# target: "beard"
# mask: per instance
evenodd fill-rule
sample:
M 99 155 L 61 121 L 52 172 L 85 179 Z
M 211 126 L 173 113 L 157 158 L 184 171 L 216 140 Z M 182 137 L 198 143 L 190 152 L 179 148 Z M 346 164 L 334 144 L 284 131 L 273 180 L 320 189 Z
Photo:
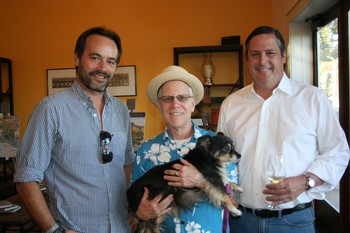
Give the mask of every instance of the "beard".
M 82 70 L 78 68 L 78 76 L 79 78 L 84 84 L 87 88 L 93 91 L 100 92 L 100 93 L 105 91 L 109 84 L 113 75 L 106 72 L 98 71 L 92 71 L 87 73 Z M 103 76 L 106 81 L 106 83 L 101 83 L 94 81 L 94 76 L 96 75 Z

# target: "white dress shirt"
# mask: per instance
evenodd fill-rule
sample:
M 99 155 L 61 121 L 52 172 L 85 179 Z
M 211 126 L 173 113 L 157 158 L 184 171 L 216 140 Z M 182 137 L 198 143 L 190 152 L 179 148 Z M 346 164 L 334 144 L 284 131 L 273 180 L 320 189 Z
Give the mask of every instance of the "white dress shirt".
M 296 200 L 283 204 L 283 208 L 291 208 L 301 203 L 309 202 L 315 199 L 323 199 L 325 196 L 324 192 L 329 191 L 337 185 L 347 167 L 349 159 L 349 147 L 343 130 L 327 96 L 319 88 L 291 80 L 285 74 L 278 86 L 273 92 L 272 96 L 265 100 L 258 95 L 251 84 L 227 97 L 221 106 L 218 124 L 218 130 L 229 136 L 236 145 L 236 149 L 242 156 L 239 166 L 239 179 L 243 192 L 241 196 L 241 204 L 250 208 L 265 208 L 268 203 L 265 199 L 267 197 L 262 192 L 268 182 L 267 175 L 267 157 L 269 153 L 281 153 L 285 155 L 287 177 L 297 176 L 306 172 L 313 173 L 326 182 L 299 195 Z

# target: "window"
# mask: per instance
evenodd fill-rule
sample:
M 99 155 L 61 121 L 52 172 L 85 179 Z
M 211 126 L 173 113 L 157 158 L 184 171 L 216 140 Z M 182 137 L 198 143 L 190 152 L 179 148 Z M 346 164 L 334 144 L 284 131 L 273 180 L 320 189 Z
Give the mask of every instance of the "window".
M 319 88 L 323 90 L 326 94 L 330 100 L 335 111 L 339 114 L 339 79 L 338 64 L 339 66 L 338 57 L 338 21 L 339 20 L 335 19 L 324 26 L 319 28 L 317 32 L 317 55 L 318 71 L 317 69 L 318 84 Z
M 338 114 L 340 122 L 349 141 L 350 129 L 350 70 L 349 72 L 350 63 L 349 59 L 350 53 L 349 37 L 350 35 L 350 0 L 312 0 L 301 12 L 297 12 L 295 18 L 291 19 L 289 30 L 290 73 L 292 78 L 307 83 L 315 85 L 322 89 L 329 98 L 335 110 Z M 349 169 L 347 169 L 338 187 L 332 192 L 327 193 L 326 200 L 315 200 L 316 228 L 318 233 L 328 233 L 349 232 L 350 228 L 350 210 L 349 203 L 350 189 L 349 187 L 350 181 Z
M 338 50 L 338 19 L 334 19 L 329 23 L 324 26 L 319 28 L 316 34 L 317 48 L 317 76 L 318 80 L 317 81 L 319 88 L 323 90 L 330 100 L 335 111 L 339 115 L 339 73 L 338 69 L 339 65 Z M 339 207 L 339 185 L 333 191 L 326 193 L 326 201 L 338 212 L 340 212 Z

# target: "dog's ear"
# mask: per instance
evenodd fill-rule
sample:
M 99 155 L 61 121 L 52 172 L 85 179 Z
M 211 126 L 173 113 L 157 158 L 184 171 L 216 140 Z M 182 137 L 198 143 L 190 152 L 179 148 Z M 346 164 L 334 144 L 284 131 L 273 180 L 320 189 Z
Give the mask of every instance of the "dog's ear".
M 202 146 L 207 147 L 207 145 L 212 143 L 212 137 L 208 135 L 206 135 L 199 137 L 197 140 L 197 146 Z

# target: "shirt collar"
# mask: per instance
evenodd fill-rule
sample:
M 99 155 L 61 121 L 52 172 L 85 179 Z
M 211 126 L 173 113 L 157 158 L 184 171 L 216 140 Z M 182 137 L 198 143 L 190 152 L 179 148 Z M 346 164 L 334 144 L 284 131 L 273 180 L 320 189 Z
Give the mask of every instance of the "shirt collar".
M 279 90 L 289 95 L 293 94 L 292 93 L 292 84 L 290 78 L 284 73 L 282 78 L 280 82 L 276 88 L 273 92 L 273 94 L 278 90 Z M 253 83 L 248 86 L 247 87 L 247 88 L 243 90 L 243 95 L 247 97 L 251 95 L 257 95 L 253 87 Z
M 192 125 L 194 129 L 194 132 L 191 138 L 190 142 L 196 142 L 198 138 L 202 136 L 201 132 L 200 134 L 200 129 L 198 125 L 192 122 Z M 164 142 L 168 140 L 169 141 L 173 144 L 175 143 L 171 137 L 170 136 L 168 132 L 168 130 L 167 128 L 164 132 L 163 137 Z
M 278 89 L 283 92 L 284 92 L 289 95 L 293 94 L 292 93 L 292 86 L 291 81 L 285 73 L 284 74 L 278 86 L 274 91 L 274 92 Z
M 85 103 L 86 102 L 92 104 L 93 104 L 93 102 L 91 98 L 80 86 L 76 80 L 75 80 L 73 84 L 72 85 L 73 92 Z M 111 97 L 106 89 L 104 92 L 104 96 L 106 101 L 106 105 L 111 102 Z

